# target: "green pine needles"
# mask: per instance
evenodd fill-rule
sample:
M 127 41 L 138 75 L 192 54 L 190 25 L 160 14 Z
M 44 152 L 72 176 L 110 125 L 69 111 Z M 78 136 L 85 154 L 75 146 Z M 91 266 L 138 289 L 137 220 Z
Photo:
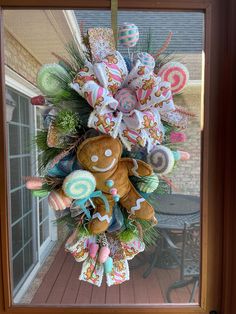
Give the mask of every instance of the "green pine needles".
M 58 112 L 58 113 L 55 120 L 55 125 L 61 133 L 66 134 L 73 134 L 77 133 L 77 128 L 80 127 L 79 123 L 79 119 L 77 114 L 67 109 L 63 109 Z

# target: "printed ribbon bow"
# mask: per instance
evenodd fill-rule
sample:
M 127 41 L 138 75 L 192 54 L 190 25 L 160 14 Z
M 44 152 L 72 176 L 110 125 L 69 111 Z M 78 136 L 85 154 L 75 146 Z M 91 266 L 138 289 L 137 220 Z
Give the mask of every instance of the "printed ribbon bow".
M 161 120 L 161 115 L 170 112 L 174 113 L 175 107 L 173 102 L 170 83 L 163 81 L 154 73 L 152 68 L 143 64 L 138 59 L 129 74 L 124 60 L 118 51 L 113 55 L 109 55 L 101 62 L 93 64 L 88 62 L 79 72 L 70 86 L 83 96 L 94 109 L 89 118 L 88 126 L 100 131 L 113 137 L 119 137 L 128 150 L 137 145 L 144 147 L 146 146 L 149 152 L 156 144 L 160 144 L 163 140 L 164 130 Z
M 84 212 L 87 218 L 90 219 L 91 219 L 91 215 L 89 211 L 86 207 L 86 203 L 89 201 L 94 208 L 96 208 L 95 207 L 92 201 L 92 198 L 100 198 L 104 203 L 106 211 L 109 212 L 109 204 L 106 197 L 105 197 L 101 191 L 94 191 L 87 197 L 82 199 L 78 199 L 73 202 L 71 208 L 72 211 L 77 209 L 77 207 L 80 207 L 81 210 L 77 213 L 77 215 L 82 214 L 80 213 Z

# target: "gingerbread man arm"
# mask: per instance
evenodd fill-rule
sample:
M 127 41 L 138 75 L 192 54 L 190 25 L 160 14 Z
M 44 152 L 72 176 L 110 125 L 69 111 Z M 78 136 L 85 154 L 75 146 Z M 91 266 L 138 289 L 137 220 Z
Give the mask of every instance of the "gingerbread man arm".
M 123 158 L 119 161 L 123 163 L 124 163 L 126 167 L 128 170 L 129 176 L 135 176 L 139 177 L 146 176 L 150 176 L 153 172 L 152 167 L 143 161 L 130 158 Z

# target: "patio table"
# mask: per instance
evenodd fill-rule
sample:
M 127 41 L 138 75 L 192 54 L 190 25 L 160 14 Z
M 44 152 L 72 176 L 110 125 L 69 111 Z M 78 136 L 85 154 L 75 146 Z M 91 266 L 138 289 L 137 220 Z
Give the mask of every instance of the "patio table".
M 186 195 L 180 194 L 170 194 L 156 195 L 154 193 L 148 198 L 148 202 L 153 206 L 155 210 L 155 214 L 158 221 L 157 228 L 161 236 L 157 245 L 154 253 L 152 257 L 150 266 L 145 272 L 142 276 L 146 277 L 150 274 L 154 266 L 167 269 L 171 268 L 175 268 L 178 266 L 172 256 L 169 252 L 168 235 L 171 233 L 177 237 L 180 236 L 184 229 L 186 223 L 189 224 L 196 223 L 200 222 L 200 198 L 197 196 Z

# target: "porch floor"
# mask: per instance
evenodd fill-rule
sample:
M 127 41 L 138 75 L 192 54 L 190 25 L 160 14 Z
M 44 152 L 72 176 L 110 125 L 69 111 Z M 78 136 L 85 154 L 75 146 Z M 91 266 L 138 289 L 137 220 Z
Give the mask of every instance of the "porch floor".
M 65 252 L 63 244 L 57 253 L 53 262 L 44 276 L 43 280 L 32 300 L 30 304 L 53 304 L 78 305 L 127 304 L 156 304 L 165 303 L 165 297 L 167 288 L 175 281 L 179 278 L 179 273 L 178 269 L 166 269 L 154 268 L 149 276 L 145 280 L 142 276 L 144 272 L 148 267 L 148 263 L 139 267 L 130 270 L 130 280 L 120 285 L 107 287 L 104 279 L 101 287 L 97 287 L 78 279 L 81 269 L 81 263 L 76 262 L 70 253 Z M 186 287 L 173 290 L 171 296 L 173 303 L 187 303 L 190 297 L 191 285 Z M 198 291 L 197 291 L 194 302 L 198 303 Z M 134 258 L 130 265 L 137 263 L 137 258 Z

